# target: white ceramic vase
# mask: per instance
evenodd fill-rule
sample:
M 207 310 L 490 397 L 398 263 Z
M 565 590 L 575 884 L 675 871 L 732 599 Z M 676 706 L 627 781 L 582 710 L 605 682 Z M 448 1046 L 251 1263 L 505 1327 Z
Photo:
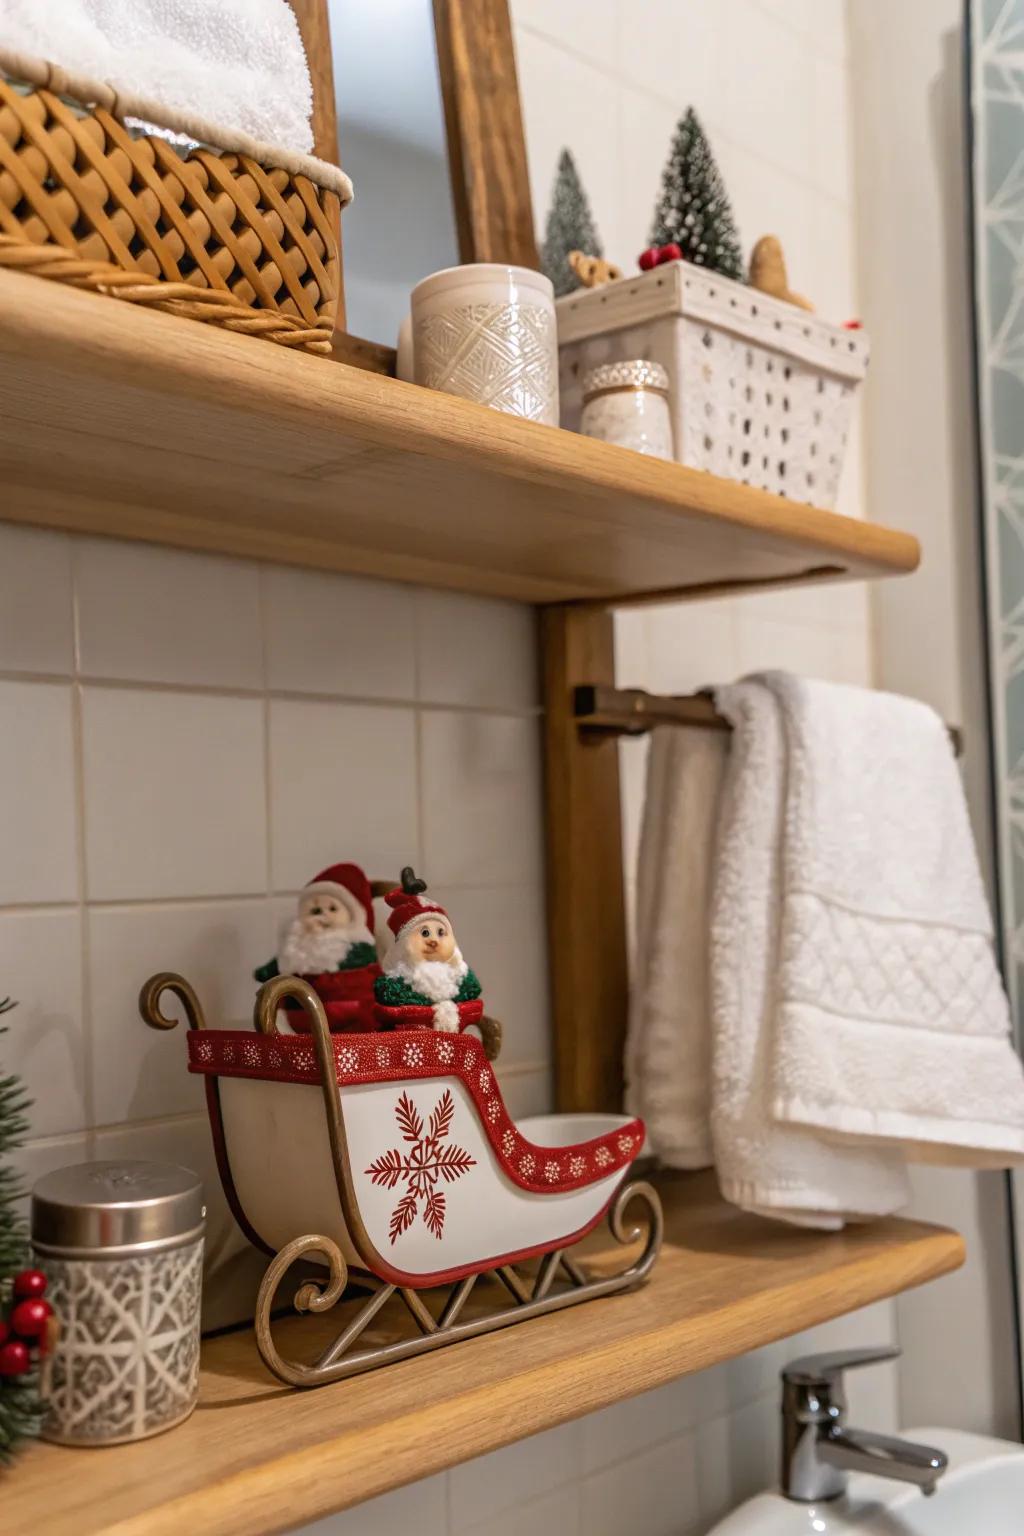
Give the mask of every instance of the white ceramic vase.
M 471 264 L 438 272 L 420 282 L 411 293 L 415 380 L 418 384 L 459 395 L 505 412 L 551 425 L 559 425 L 557 334 L 552 283 L 545 275 L 529 269 L 499 264 Z

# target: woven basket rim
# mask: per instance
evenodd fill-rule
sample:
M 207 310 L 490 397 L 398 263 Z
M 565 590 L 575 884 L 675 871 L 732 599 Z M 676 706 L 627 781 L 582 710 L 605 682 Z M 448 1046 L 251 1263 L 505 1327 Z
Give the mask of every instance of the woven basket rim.
M 100 106 L 119 119 L 137 118 L 196 141 L 202 148 L 245 155 L 264 166 L 283 169 L 294 175 L 303 175 L 316 185 L 337 195 L 343 208 L 353 200 L 352 181 L 341 168 L 316 157 L 260 141 L 239 130 L 224 127 L 116 89 L 113 85 L 74 74 L 56 64 L 0 46 L 0 72 L 13 84 L 23 84 L 70 99 L 85 109 Z

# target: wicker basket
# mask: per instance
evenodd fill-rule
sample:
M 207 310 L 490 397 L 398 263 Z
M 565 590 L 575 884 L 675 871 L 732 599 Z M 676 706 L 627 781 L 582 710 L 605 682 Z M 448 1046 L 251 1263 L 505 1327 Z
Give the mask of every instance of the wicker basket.
M 835 504 L 855 392 L 865 375 L 869 349 L 865 333 L 841 328 L 738 282 L 674 261 L 643 275 L 570 295 L 557 301 L 562 425 L 579 430 L 582 373 L 599 364 L 641 357 L 662 364 L 669 373 L 675 456 L 679 462 L 825 508 Z
M 184 153 L 163 137 L 133 134 L 120 117 L 101 105 L 86 106 L 44 87 L 15 85 L 0 74 L 0 266 L 31 273 L 315 353 L 329 353 L 339 295 L 338 194 L 290 167 L 265 165 L 245 154 L 200 147 Z

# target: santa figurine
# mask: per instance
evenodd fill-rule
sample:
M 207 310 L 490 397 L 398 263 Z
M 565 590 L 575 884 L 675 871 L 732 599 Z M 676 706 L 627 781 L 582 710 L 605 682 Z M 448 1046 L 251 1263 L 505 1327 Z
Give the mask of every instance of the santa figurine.
M 322 870 L 300 893 L 297 914 L 285 929 L 277 957 L 253 972 L 260 984 L 278 975 L 297 975 L 308 981 L 321 998 L 331 1030 L 372 1030 L 377 1027 L 374 1015 L 374 983 L 381 974 L 373 932 L 372 888 L 363 870 L 354 864 L 339 863 Z M 288 999 L 289 1021 L 299 1031 L 309 1030 L 305 1016 L 298 1004 Z
M 445 909 L 425 896 L 426 885 L 408 867 L 402 871 L 402 884 L 384 897 L 391 910 L 388 922 L 394 940 L 382 963 L 382 973 L 375 983 L 376 1017 L 381 1028 L 400 1029 L 428 1028 L 454 1034 L 472 1025 L 480 1026 L 483 1015 L 480 983 L 459 950 L 451 921 Z

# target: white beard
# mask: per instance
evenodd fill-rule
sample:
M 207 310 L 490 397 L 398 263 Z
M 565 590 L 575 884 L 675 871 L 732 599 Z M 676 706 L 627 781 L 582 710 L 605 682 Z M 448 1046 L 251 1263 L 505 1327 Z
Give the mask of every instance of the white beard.
M 278 964 L 281 975 L 316 975 L 335 970 L 346 957 L 354 944 L 375 942 L 365 925 L 353 924 L 344 929 L 333 928 L 308 930 L 302 918 L 296 918 L 289 925 L 282 940 L 278 958 Z
M 413 962 L 405 958 L 405 945 L 396 945 L 383 963 L 384 974 L 402 979 L 413 989 L 435 1002 L 449 1001 L 454 999 L 469 969 L 458 947 L 449 961 L 425 961 Z

